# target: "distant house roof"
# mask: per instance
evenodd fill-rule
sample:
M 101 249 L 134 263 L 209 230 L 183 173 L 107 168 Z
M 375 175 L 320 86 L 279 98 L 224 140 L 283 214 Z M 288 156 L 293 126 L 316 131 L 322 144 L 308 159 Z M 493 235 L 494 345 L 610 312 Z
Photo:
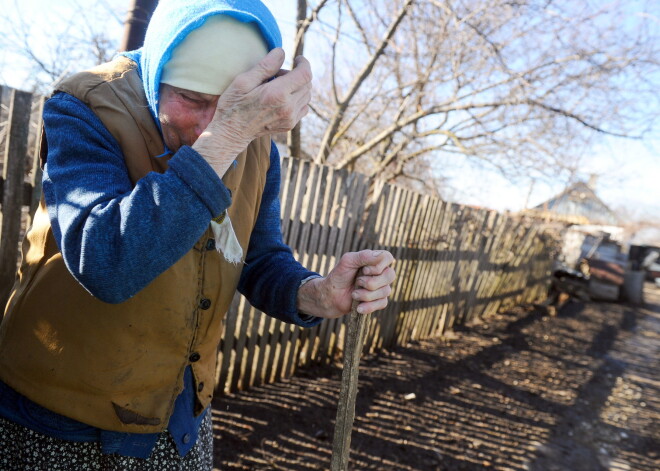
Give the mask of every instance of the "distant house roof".
M 547 211 L 562 215 L 571 216 L 582 216 L 588 219 L 590 223 L 618 225 L 618 218 L 614 212 L 597 196 L 591 186 L 584 182 L 577 182 L 558 195 L 543 203 L 535 207 L 534 209 Z

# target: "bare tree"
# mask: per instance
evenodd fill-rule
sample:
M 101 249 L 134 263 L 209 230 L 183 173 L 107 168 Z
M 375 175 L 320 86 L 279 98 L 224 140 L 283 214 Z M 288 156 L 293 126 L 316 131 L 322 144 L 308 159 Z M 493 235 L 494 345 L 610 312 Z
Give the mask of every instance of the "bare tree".
M 513 176 L 524 176 L 526 181 L 542 179 L 548 174 L 569 182 L 580 172 L 582 152 L 607 134 L 639 138 L 651 132 L 658 113 L 658 18 L 650 15 L 651 0 L 628 1 L 616 0 L 603 4 L 565 0 L 339 0 L 298 0 L 295 54 L 303 53 L 306 37 L 313 37 L 314 51 L 307 50 L 308 57 L 321 58 L 324 70 L 318 78 L 312 116 L 305 121 L 305 133 L 297 129 L 288 136 L 290 154 L 345 168 L 427 189 L 442 185 L 442 173 L 435 182 L 432 169 L 465 158 Z M 110 59 L 118 47 L 108 28 L 121 25 L 124 13 L 105 0 L 89 11 L 78 4 L 75 15 L 58 15 L 50 29 L 35 24 L 16 0 L 13 8 L 0 12 L 1 71 L 11 70 L 11 54 L 28 60 L 33 71 L 23 87 L 45 93 L 53 82 L 70 73 Z
M 306 122 L 302 149 L 315 157 L 315 161 L 358 170 L 390 180 L 425 179 L 420 161 L 431 161 L 451 155 L 470 158 L 501 170 L 505 175 L 563 175 L 568 181 L 580 169 L 580 153 L 604 134 L 640 138 L 651 131 L 658 113 L 657 75 L 658 71 L 658 19 L 645 14 L 644 4 L 616 1 L 600 6 L 593 2 L 574 2 L 567 0 L 449 0 L 339 0 L 316 3 L 315 21 L 307 26 L 317 48 L 325 40 L 325 73 L 318 79 L 312 118 Z
M 124 33 L 119 50 L 123 51 L 137 49 L 143 45 L 148 24 L 158 3 L 158 0 L 132 0 L 130 5 L 125 24 Z
M 76 0 L 70 0 L 58 6 L 58 14 L 52 18 L 39 18 L 40 12 L 28 11 L 18 0 L 14 0 L 12 8 L 4 9 L 0 14 L 0 28 L 3 32 L 0 38 L 3 53 L 0 57 L 0 69 L 6 71 L 12 70 L 16 61 L 22 61 L 28 71 L 27 79 L 20 88 L 44 94 L 48 93 L 54 83 L 72 73 L 110 60 L 117 51 L 120 36 L 111 34 L 110 30 L 123 24 L 124 9 L 112 4 L 107 0 L 96 2 L 95 8 L 87 8 Z M 70 13 L 65 7 L 75 14 Z
M 328 0 L 322 0 L 308 12 L 309 6 L 307 0 L 297 0 L 296 34 L 294 38 L 293 53 L 294 58 L 304 53 L 304 38 L 313 21 L 317 19 L 318 14 L 328 2 Z M 287 142 L 290 156 L 303 157 L 301 145 L 301 122 L 288 133 Z

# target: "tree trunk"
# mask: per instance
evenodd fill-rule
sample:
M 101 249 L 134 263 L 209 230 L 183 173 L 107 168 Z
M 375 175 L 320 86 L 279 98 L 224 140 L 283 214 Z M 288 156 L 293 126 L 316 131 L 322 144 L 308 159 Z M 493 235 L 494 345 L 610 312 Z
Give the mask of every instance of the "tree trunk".
M 298 0 L 295 43 L 294 44 L 294 58 L 304 53 L 304 33 L 307 9 L 307 0 Z M 296 158 L 301 158 L 301 121 L 288 133 L 287 140 L 287 144 L 290 156 Z
M 131 6 L 127 14 L 122 42 L 119 49 L 121 51 L 127 51 L 137 49 L 142 46 L 149 21 L 158 3 L 158 0 L 131 0 Z

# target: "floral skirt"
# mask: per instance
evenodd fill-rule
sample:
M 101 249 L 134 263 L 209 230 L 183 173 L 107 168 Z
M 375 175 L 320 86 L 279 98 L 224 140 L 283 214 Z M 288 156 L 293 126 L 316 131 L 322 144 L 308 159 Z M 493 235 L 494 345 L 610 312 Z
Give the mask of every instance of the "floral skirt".
M 211 471 L 213 466 L 213 452 L 212 415 L 209 410 L 202 421 L 197 442 L 184 458 L 179 456 L 176 446 L 168 431 L 163 432 L 159 438 L 149 459 L 127 457 L 114 454 L 108 455 L 102 454 L 100 444 L 96 442 L 70 442 L 38 433 L 0 417 L 0 470 L 5 471 L 156 471 Z

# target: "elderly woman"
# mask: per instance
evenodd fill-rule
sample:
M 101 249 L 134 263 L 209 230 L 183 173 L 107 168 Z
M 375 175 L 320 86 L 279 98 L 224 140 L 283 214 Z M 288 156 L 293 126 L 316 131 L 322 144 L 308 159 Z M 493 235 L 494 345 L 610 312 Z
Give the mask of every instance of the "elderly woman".
M 0 328 L 0 470 L 46 469 L 211 470 L 213 454 L 210 406 L 221 323 L 236 289 L 267 314 L 302 326 L 314 326 L 324 318 L 346 316 L 354 298 L 364 314 L 385 307 L 394 275 L 390 253 L 367 251 L 346 254 L 326 278 L 309 271 L 296 262 L 282 240 L 279 217 L 279 156 L 269 134 L 290 130 L 307 112 L 311 89 L 311 67 L 303 57 L 296 58 L 292 72 L 281 71 L 284 58 L 279 30 L 269 10 L 257 0 L 201 0 L 193 1 L 161 0 L 150 24 L 143 49 L 124 54 L 109 63 L 61 82 L 44 108 L 44 196 L 23 246 L 23 262 Z

